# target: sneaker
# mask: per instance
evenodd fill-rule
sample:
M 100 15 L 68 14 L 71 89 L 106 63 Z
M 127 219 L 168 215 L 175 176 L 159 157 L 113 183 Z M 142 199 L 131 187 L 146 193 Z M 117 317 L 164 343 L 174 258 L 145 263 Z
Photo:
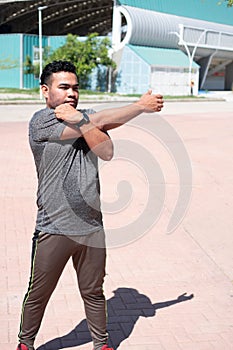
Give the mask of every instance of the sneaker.
M 29 350 L 29 349 L 26 345 L 22 344 L 19 344 L 16 350 Z
M 109 348 L 107 344 L 105 345 L 100 349 L 103 350 L 115 350 L 113 348 Z

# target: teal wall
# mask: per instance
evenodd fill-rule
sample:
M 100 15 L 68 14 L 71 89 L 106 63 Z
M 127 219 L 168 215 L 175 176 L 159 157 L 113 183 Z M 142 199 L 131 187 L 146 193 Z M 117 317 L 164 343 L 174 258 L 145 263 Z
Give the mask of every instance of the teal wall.
M 53 50 L 55 50 L 65 44 L 66 38 L 66 36 L 50 36 L 48 39 L 48 47 Z
M 32 62 L 36 58 L 35 51 L 37 51 L 37 55 L 38 57 L 39 45 L 39 38 L 37 35 L 15 34 L 0 34 L 0 88 L 32 88 L 39 87 L 39 79 L 32 74 L 24 74 L 24 64 L 28 55 Z M 42 37 L 42 47 L 48 47 L 48 37 Z
M 123 50 L 122 58 L 121 59 L 121 63 L 118 69 L 118 76 L 116 85 L 117 87 L 117 92 L 122 93 L 128 93 L 135 94 L 133 93 L 141 94 L 147 91 L 150 85 L 150 65 L 137 55 L 129 46 L 125 46 Z
M 24 35 L 23 38 L 23 62 L 25 62 L 27 56 L 30 56 L 32 63 L 35 57 L 34 52 L 35 47 L 38 51 L 39 45 L 39 37 L 36 35 Z M 34 88 L 39 87 L 39 81 L 38 77 L 35 77 L 34 74 L 24 74 L 23 77 L 23 87 L 26 88 Z M 48 38 L 46 37 L 42 37 L 42 47 L 44 47 L 48 46 Z
M 0 34 L 0 88 L 20 88 L 29 89 L 39 87 L 39 78 L 34 76 L 34 74 L 25 74 L 24 69 L 25 71 L 24 64 L 28 55 L 33 63 L 36 57 L 35 51 L 37 51 L 37 56 L 39 53 L 39 39 L 38 35 L 16 34 Z M 67 36 L 42 36 L 42 47 L 45 48 L 46 47 L 53 51 L 65 44 Z M 14 68 L 2 69 L 3 64 L 7 64 L 6 60 L 8 60 L 8 68 L 10 63 L 14 63 Z M 80 40 L 84 40 L 83 36 Z
M 39 39 L 37 35 L 15 34 L 2 34 L 0 37 L 0 48 L 1 46 L 0 55 L 0 88 L 34 88 L 39 86 L 39 79 L 32 74 L 24 74 L 24 63 L 27 56 L 31 56 L 30 57 L 33 62 L 34 54 L 34 48 L 37 48 L 38 52 L 39 43 Z M 42 47 L 48 46 L 48 38 L 43 36 L 42 41 Z
M 208 21 L 230 25 L 233 25 L 233 7 L 228 9 L 225 0 L 222 5 L 218 5 L 219 0 L 142 0 L 118 0 L 119 4 L 137 7 L 175 15 L 194 18 Z
M 0 87 L 6 87 L 19 88 L 22 83 L 22 78 L 20 66 L 20 61 L 21 61 L 20 57 L 22 54 L 21 48 L 22 42 L 22 34 L 5 34 L 0 36 Z M 8 67 L 11 66 L 11 68 Z

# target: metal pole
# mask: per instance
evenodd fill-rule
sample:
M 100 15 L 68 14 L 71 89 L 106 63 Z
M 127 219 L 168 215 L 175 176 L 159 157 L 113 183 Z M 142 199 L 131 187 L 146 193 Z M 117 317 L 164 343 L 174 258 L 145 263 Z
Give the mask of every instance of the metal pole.
M 42 7 L 38 7 L 38 11 L 39 27 L 39 79 L 42 73 L 42 64 L 43 60 L 42 53 L 42 10 L 46 9 L 47 7 L 48 6 L 44 6 Z M 42 91 L 40 87 L 40 99 L 42 99 Z
M 203 35 L 206 34 L 207 30 L 204 30 L 199 37 L 199 38 L 194 46 L 194 48 L 192 54 L 191 53 L 186 42 L 184 40 L 181 34 L 182 33 L 172 32 L 168 33 L 171 34 L 175 34 L 179 39 L 179 45 L 183 45 L 185 47 L 189 60 L 189 78 L 188 76 L 189 82 L 189 94 L 191 94 L 191 84 L 192 70 L 192 66 L 194 59 L 195 54 L 198 46 L 201 40 Z
M 112 92 L 111 91 L 111 79 L 112 81 L 111 77 L 112 71 L 111 66 L 109 66 L 108 73 L 108 93 Z
M 188 47 L 186 43 L 183 39 L 184 38 L 180 38 L 180 43 L 183 44 L 186 50 L 189 60 L 189 68 L 188 77 L 189 91 L 189 95 L 191 95 L 191 82 L 192 72 L 192 68 L 193 60 L 194 56 L 192 56 Z

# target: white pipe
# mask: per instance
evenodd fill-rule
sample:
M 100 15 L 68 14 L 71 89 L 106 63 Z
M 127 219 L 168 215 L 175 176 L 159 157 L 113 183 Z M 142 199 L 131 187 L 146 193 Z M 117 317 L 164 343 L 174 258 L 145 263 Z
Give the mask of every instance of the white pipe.
M 43 59 L 42 54 L 42 10 L 46 9 L 47 7 L 48 6 L 44 6 L 42 7 L 38 7 L 38 11 L 39 27 L 39 69 L 39 79 L 42 73 L 42 63 Z M 42 99 L 42 91 L 40 87 L 40 99 Z

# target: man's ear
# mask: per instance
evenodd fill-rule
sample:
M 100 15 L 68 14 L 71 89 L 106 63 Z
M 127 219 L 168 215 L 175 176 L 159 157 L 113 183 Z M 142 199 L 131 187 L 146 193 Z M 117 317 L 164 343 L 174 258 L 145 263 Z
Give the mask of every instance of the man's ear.
M 49 88 L 46 84 L 42 84 L 44 85 L 41 85 L 41 89 L 44 97 L 47 98 L 48 96 Z

